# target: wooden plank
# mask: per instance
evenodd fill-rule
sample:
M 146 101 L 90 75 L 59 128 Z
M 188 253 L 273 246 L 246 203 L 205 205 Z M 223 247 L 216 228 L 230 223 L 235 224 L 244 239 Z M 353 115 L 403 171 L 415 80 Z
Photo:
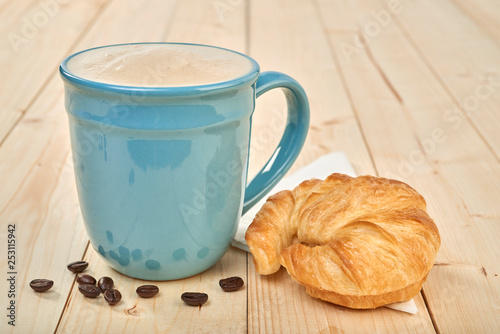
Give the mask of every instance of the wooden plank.
M 34 104 L 35 108 L 14 130 L 0 150 L 0 170 L 3 186 L 1 194 L 0 220 L 2 228 L 0 241 L 6 247 L 7 224 L 16 224 L 16 291 L 14 300 L 17 306 L 15 327 L 9 327 L 5 321 L 0 322 L 0 332 L 4 333 L 17 331 L 25 333 L 36 332 L 49 332 L 55 329 L 73 281 L 73 275 L 65 268 L 66 264 L 73 260 L 81 259 L 87 245 L 87 241 L 78 206 L 68 147 L 69 138 L 67 132 L 60 84 L 52 82 L 45 90 L 45 98 Z M 46 278 L 54 281 L 54 286 L 49 292 L 42 294 L 33 293 L 28 283 L 35 278 Z M 0 260 L 0 268 L 7 268 L 7 259 L 3 256 Z M 3 279 L 0 283 L 1 291 L 7 291 L 7 282 Z M 6 294 L 2 298 L 2 305 L 6 305 L 9 301 Z
M 498 60 L 500 56 L 500 45 L 497 38 L 487 33 L 488 29 L 484 27 L 489 22 L 488 18 L 499 10 L 493 11 L 480 22 L 472 19 L 450 1 L 441 1 L 437 4 L 431 1 L 421 1 L 414 3 L 405 0 L 401 2 L 402 6 L 412 7 L 410 11 L 403 11 L 395 17 L 394 21 L 410 39 L 437 77 L 443 84 L 454 100 L 457 108 L 447 110 L 443 117 L 459 132 L 465 119 L 470 119 L 473 125 L 491 148 L 499 160 L 500 158 L 500 142 L 498 138 L 498 129 L 500 125 L 500 115 L 496 112 L 500 103 L 500 64 Z M 423 27 L 421 21 L 416 18 L 424 14 L 430 22 Z
M 83 299 L 76 286 L 72 290 L 67 310 L 62 317 L 58 332 L 71 334 L 75 328 L 84 328 L 84 332 L 104 331 L 103 328 L 112 333 L 118 330 L 128 333 L 155 332 L 159 333 L 172 332 L 204 332 L 241 333 L 246 331 L 246 309 L 247 301 L 245 288 L 235 293 L 224 293 L 218 285 L 218 280 L 231 276 L 241 276 L 246 282 L 246 253 L 235 249 L 230 249 L 222 260 L 206 272 L 187 279 L 168 282 L 156 282 L 162 291 L 158 297 L 152 300 L 142 300 L 133 294 L 138 285 L 148 283 L 120 275 L 107 267 L 90 246 L 86 256 L 91 264 L 98 264 L 93 274 L 100 277 L 107 274 L 118 279 L 117 285 L 124 296 L 124 301 L 110 309 L 102 299 L 96 302 Z M 223 24 L 218 23 L 218 17 L 213 10 L 213 4 L 205 1 L 183 1 L 176 4 L 175 11 L 172 7 L 153 15 L 163 15 L 167 12 L 172 18 L 172 22 L 164 21 L 168 27 L 161 32 L 161 39 L 204 44 L 215 44 L 233 49 L 243 49 L 245 44 L 243 20 L 244 6 L 235 9 L 233 13 L 236 17 L 228 20 Z M 209 302 L 200 309 L 186 306 L 180 300 L 180 295 L 186 291 L 201 291 L 209 294 Z M 122 17 L 109 8 L 109 18 L 106 12 L 88 35 L 96 36 L 108 26 L 107 20 L 113 21 L 110 16 Z M 146 16 L 158 11 L 158 4 L 142 10 Z M 192 34 L 192 26 L 199 28 L 208 33 Z M 141 9 L 132 7 L 127 10 L 131 15 Z M 146 38 L 152 34 L 144 33 L 135 37 Z M 161 18 L 149 18 L 148 21 L 157 21 Z M 241 31 L 241 35 L 233 35 L 235 31 Z M 110 311 L 106 312 L 98 311 L 102 309 Z M 153 34 L 157 36 L 159 29 Z M 211 34 L 219 29 L 219 33 Z M 225 35 L 225 31 L 233 33 Z M 80 316 L 84 313 L 87 318 Z M 115 29 L 120 29 L 118 24 Z M 129 39 L 134 37 L 125 36 Z
M 360 174 L 376 174 L 355 114 L 350 96 L 352 92 L 345 90 L 342 74 L 336 62 L 337 55 L 332 55 L 318 12 L 311 2 L 299 1 L 251 1 L 251 34 L 250 53 L 262 66 L 263 70 L 275 70 L 282 71 L 296 78 L 304 87 L 309 96 L 311 104 L 311 131 L 304 150 L 299 159 L 296 167 L 309 162 L 320 155 L 335 150 L 344 150 Z M 254 264 L 249 264 L 249 332 L 333 333 L 352 332 L 433 332 L 433 326 L 421 296 L 415 297 L 420 313 L 414 316 L 383 308 L 374 310 L 360 311 L 348 309 L 314 299 L 307 295 L 302 287 L 292 280 L 283 268 L 278 273 L 268 276 L 260 276 L 255 271 Z M 325 16 L 331 21 L 340 21 L 349 22 L 342 13 L 329 13 Z M 345 33 L 346 28 L 342 28 L 339 32 L 336 27 L 332 33 Z M 278 108 L 280 101 L 272 100 L 273 107 Z
M 285 269 L 281 268 L 277 273 L 269 276 L 261 276 L 253 270 L 249 271 L 249 292 L 249 332 L 270 333 L 364 333 L 372 332 L 381 333 L 398 333 L 402 332 L 415 333 L 433 333 L 434 329 L 431 321 L 422 321 L 422 313 L 426 314 L 426 307 L 420 294 L 414 299 L 420 314 L 412 315 L 384 308 L 373 310 L 353 310 L 312 298 L 305 293 L 305 289 L 290 278 Z
M 17 5 L 17 1 L 10 3 L 2 14 L 5 18 L 1 18 L 0 35 L 4 37 L 0 39 L 0 66 L 2 77 L 0 84 L 0 104 L 2 108 L 0 115 L 0 144 L 4 140 L 11 129 L 18 121 L 52 74 L 53 76 L 61 59 L 68 51 L 78 37 L 92 21 L 105 3 L 105 0 L 79 1 L 53 1 L 41 1 L 21 2 Z
M 370 156 L 358 125 L 356 116 L 352 111 L 352 107 L 344 89 L 323 32 L 317 22 L 317 17 L 311 4 L 298 1 L 288 2 L 274 1 L 267 3 L 256 1 L 251 3 L 250 13 L 251 25 L 250 55 L 261 65 L 261 71 L 280 71 L 293 77 L 302 85 L 308 95 L 311 112 L 311 123 L 305 146 L 290 173 L 323 155 L 332 151 L 344 150 L 358 173 L 376 173 L 370 161 Z M 271 91 L 258 99 L 253 119 L 254 127 L 263 129 L 270 128 L 254 135 L 252 147 L 256 153 L 251 163 L 254 172 L 261 167 L 272 153 L 281 135 L 280 129 L 271 125 L 275 123 L 284 122 L 286 111 L 281 91 Z M 307 14 L 300 23 L 298 18 L 303 11 Z
M 29 6 L 32 6 L 35 1 L 33 0 L 22 0 L 14 2 L 5 0 L 1 0 L 0 3 L 0 31 L 8 40 L 8 33 L 12 28 L 15 24 L 17 20 L 21 17 L 23 12 L 26 11 Z
M 398 178 L 409 183 L 422 193 L 428 202 L 428 209 L 440 229 L 442 244 L 437 260 L 439 264 L 431 272 L 423 290 L 435 325 L 439 332 L 496 332 L 500 326 L 497 308 L 500 292 L 500 285 L 495 275 L 500 269 L 497 259 L 499 254 L 496 237 L 500 232 L 499 209 L 492 199 L 500 197 L 500 166 L 495 156 L 468 119 L 464 119 L 458 132 L 443 116 L 449 108 L 457 108 L 455 100 L 421 55 L 393 22 L 401 17 L 402 22 L 428 15 L 428 11 L 415 9 L 421 2 L 405 2 L 399 14 L 390 14 L 390 21 L 383 26 L 378 23 L 378 33 L 371 36 L 367 26 L 377 27 L 377 21 L 373 14 L 389 8 L 366 0 L 358 0 L 350 7 L 343 7 L 342 15 L 351 14 L 356 25 L 354 35 L 329 34 L 340 61 L 343 74 L 349 87 L 375 162 L 380 174 Z M 444 38 L 435 45 L 449 44 L 443 33 L 433 29 L 454 18 L 433 17 L 423 26 L 430 27 L 425 37 L 440 35 Z M 332 18 L 339 8 L 331 7 L 328 1 L 320 1 L 320 11 L 329 30 L 333 31 L 337 20 Z M 453 62 L 446 53 L 432 52 L 439 63 Z M 365 43 L 355 44 L 356 35 L 364 35 Z M 349 45 L 357 48 L 355 53 L 346 52 Z M 474 65 L 463 60 L 462 66 L 469 68 Z M 450 77 L 458 77 L 458 72 L 448 71 Z
M 69 137 L 64 106 L 62 81 L 54 72 L 52 78 L 15 128 L 0 149 L 0 166 L 2 189 L 0 193 L 0 221 L 2 225 L 1 240 L 5 240 L 8 223 L 16 223 L 18 227 L 17 240 L 18 267 L 16 303 L 18 307 L 16 329 L 21 332 L 53 332 L 58 323 L 67 298 L 73 286 L 73 275 L 65 268 L 66 263 L 83 258 L 88 241 L 84 228 L 77 200 L 69 146 Z M 165 13 L 169 13 L 174 3 L 157 0 L 148 2 L 148 6 L 134 1 L 112 3 L 89 33 L 75 49 L 80 49 L 115 41 L 161 38 L 166 27 Z M 54 280 L 55 284 L 51 291 L 43 294 L 35 294 L 27 284 L 34 278 L 49 278 Z M 128 23 L 138 19 L 138 14 L 145 20 L 162 23 L 162 25 L 146 25 L 140 31 Z M 14 328 L 5 328 L 7 322 L 1 321 L 0 332 L 4 333 Z M 7 291 L 7 280 L 2 280 L 0 284 L 1 291 Z M 6 257 L 1 257 L 0 266 L 6 268 Z M 6 296 L 2 300 L 7 301 Z
M 451 0 L 456 6 L 468 16 L 472 18 L 475 22 L 478 25 L 496 42 L 500 41 L 500 23 L 499 19 L 500 15 L 500 7 L 496 1 L 492 0 L 481 0 L 472 2 L 464 0 Z
M 246 20 L 245 16 L 246 0 L 215 0 L 211 1 L 185 0 L 176 9 L 174 17 L 171 24 L 171 28 L 165 36 L 165 40 L 169 42 L 195 43 L 212 45 L 230 49 L 244 53 L 246 52 Z

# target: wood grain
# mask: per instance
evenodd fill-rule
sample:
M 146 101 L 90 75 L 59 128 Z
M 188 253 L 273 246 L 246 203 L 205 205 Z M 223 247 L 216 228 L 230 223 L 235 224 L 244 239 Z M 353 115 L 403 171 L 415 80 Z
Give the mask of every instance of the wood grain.
M 351 102 L 339 76 L 338 69 L 322 29 L 318 22 L 317 15 L 311 3 L 300 1 L 285 2 L 277 1 L 253 1 L 250 7 L 251 26 L 250 55 L 259 62 L 262 71 L 280 71 L 293 77 L 302 85 L 308 96 L 311 113 L 311 123 L 305 146 L 290 173 L 324 154 L 337 150 L 344 150 L 358 173 L 375 173 L 355 114 L 353 114 Z M 272 125 L 274 119 L 283 119 L 286 114 L 285 104 L 281 91 L 272 91 L 257 100 L 253 121 L 255 128 L 269 129 L 268 133 L 262 133 L 260 142 L 255 143 L 256 160 L 252 161 L 256 167 L 261 167 L 271 154 L 281 134 L 277 126 L 275 131 Z M 258 132 L 254 138 L 258 139 Z
M 496 1 L 492 0 L 482 0 L 471 2 L 464 0 L 451 0 L 463 13 L 470 17 L 489 35 L 491 39 L 497 42 L 500 41 L 500 21 L 497 19 L 500 15 L 500 7 Z
M 401 2 L 411 7 L 412 15 L 408 15 L 410 11 L 402 11 L 400 15 L 395 17 L 395 21 L 411 42 L 432 71 L 438 82 L 439 80 L 457 105 L 453 108 L 448 106 L 443 117 L 457 132 L 461 131 L 464 121 L 468 120 L 495 155 L 496 159 L 500 162 L 500 142 L 497 136 L 497 130 L 500 126 L 500 116 L 496 111 L 500 102 L 500 64 L 498 60 L 500 56 L 500 47 L 499 40 L 490 36 L 482 25 L 488 22 L 487 17 L 478 22 L 467 15 L 450 1 L 443 1 L 436 4 L 429 1 L 423 1 L 415 3 L 405 1 Z M 424 27 L 414 18 L 425 13 L 431 19 Z M 495 15 L 493 10 L 489 15 Z
M 59 1 L 52 1 L 10 2 L 1 13 L 0 24 L 0 65 L 3 79 L 0 83 L 0 104 L 2 108 L 0 115 L 0 144 L 5 138 L 11 129 L 19 120 L 36 97 L 43 89 L 50 76 L 54 75 L 60 62 L 82 33 L 92 24 L 93 20 L 105 4 L 105 0 L 93 0 L 89 1 Z M 49 2 L 53 5 L 45 6 Z
M 69 138 L 63 107 L 62 88 L 58 81 L 52 81 L 44 90 L 44 98 L 37 100 L 29 111 L 0 148 L 0 170 L 3 188 L 1 194 L 0 220 L 3 234 L 7 229 L 7 224 L 16 224 L 17 256 L 17 285 L 16 289 L 17 321 L 15 328 L 6 328 L 6 322 L 2 321 L 0 327 L 2 333 L 15 329 L 21 333 L 53 331 L 58 322 L 73 281 L 73 276 L 66 268 L 66 264 L 74 260 L 81 259 L 88 243 L 79 211 L 68 144 Z M 54 281 L 54 286 L 48 293 L 38 294 L 30 289 L 29 282 L 37 278 L 46 278 Z M 6 257 L 0 257 L 0 268 L 7 268 Z M 3 291 L 7 291 L 6 280 L 1 280 L 0 287 Z M 31 140 L 26 139 L 36 132 L 37 136 Z M 7 301 L 6 296 L 1 299 Z
M 220 0 L 208 1 L 186 0 L 181 2 L 176 9 L 169 31 L 165 36 L 165 41 L 172 42 L 192 43 L 207 44 L 230 49 L 243 53 L 247 52 L 246 47 L 246 32 L 247 28 L 246 17 L 246 0 Z
M 435 278 L 439 268 L 432 271 L 423 289 L 428 306 L 438 331 L 471 332 L 476 330 L 488 332 L 498 326 L 495 307 L 484 307 L 476 302 L 474 295 L 491 295 L 495 301 L 500 295 L 500 287 L 497 281 L 481 274 L 480 267 L 497 273 L 499 268 L 490 255 L 497 251 L 486 234 L 493 235 L 500 233 L 498 224 L 483 221 L 480 226 L 472 214 L 476 196 L 482 196 L 481 209 L 498 218 L 497 207 L 486 198 L 498 198 L 498 182 L 499 164 L 487 145 L 470 121 L 465 119 L 459 131 L 455 131 L 442 117 L 446 109 L 456 107 L 454 99 L 408 40 L 395 24 L 388 24 L 362 48 L 360 52 L 349 58 L 340 57 L 344 75 L 349 86 L 376 164 L 381 174 L 401 179 L 407 182 L 421 192 L 428 201 L 429 211 L 439 227 L 442 239 L 442 246 L 438 256 L 438 261 L 451 264 L 455 263 L 475 268 L 471 271 L 453 270 L 454 266 L 447 267 L 453 274 L 449 279 Z M 370 12 L 384 9 L 368 1 L 359 0 L 345 10 L 351 12 L 360 32 L 373 18 Z M 464 290 L 459 281 L 475 281 L 477 286 L 468 286 L 467 292 L 456 294 L 452 300 L 439 294 L 446 289 Z M 335 35 L 331 35 L 338 54 L 342 52 L 341 43 L 346 41 Z M 482 320 L 474 323 L 461 316 L 466 304 L 468 309 L 467 314 Z M 415 3 L 408 3 L 403 13 L 413 12 Z M 322 8 L 322 13 L 330 13 L 325 2 Z M 483 327 L 479 324 L 491 324 Z M 488 280 L 487 284 L 479 283 Z

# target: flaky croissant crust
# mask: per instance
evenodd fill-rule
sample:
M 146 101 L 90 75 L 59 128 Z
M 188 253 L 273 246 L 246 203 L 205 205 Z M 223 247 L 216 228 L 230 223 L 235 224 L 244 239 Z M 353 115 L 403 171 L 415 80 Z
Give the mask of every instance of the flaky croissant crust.
M 276 272 L 282 264 L 295 280 L 306 287 L 306 292 L 315 297 L 350 308 L 373 308 L 392 303 L 409 300 L 419 292 L 432 266 L 440 245 L 440 237 L 436 225 L 426 212 L 426 202 L 420 194 L 408 185 L 400 181 L 370 176 L 351 177 L 335 173 L 323 181 L 315 179 L 305 181 L 291 191 L 286 190 L 269 197 L 246 232 L 246 241 L 253 256 L 257 272 L 266 275 Z

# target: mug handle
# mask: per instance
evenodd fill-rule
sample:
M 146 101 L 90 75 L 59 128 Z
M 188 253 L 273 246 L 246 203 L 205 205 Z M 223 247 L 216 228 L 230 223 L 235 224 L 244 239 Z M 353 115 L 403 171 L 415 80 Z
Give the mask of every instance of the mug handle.
M 275 88 L 282 88 L 286 98 L 288 111 L 286 127 L 281 139 L 273 154 L 266 164 L 246 186 L 243 209 L 243 214 L 245 213 L 272 189 L 282 178 L 290 168 L 298 156 L 303 146 L 307 135 L 309 124 L 309 105 L 307 97 L 303 89 L 299 83 L 292 78 L 282 73 L 269 71 L 261 73 L 256 83 L 256 98 L 268 91 Z

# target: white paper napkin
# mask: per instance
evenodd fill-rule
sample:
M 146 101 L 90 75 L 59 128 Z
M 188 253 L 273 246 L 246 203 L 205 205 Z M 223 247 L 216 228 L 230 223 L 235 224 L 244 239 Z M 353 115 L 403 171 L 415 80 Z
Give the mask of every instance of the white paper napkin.
M 311 178 L 324 179 L 332 173 L 335 172 L 346 174 L 354 177 L 356 174 L 345 153 L 338 151 L 322 156 L 310 164 L 302 168 L 291 175 L 283 179 L 270 191 L 269 195 L 273 194 L 286 189 L 293 189 L 303 181 Z M 267 199 L 267 195 L 256 204 L 241 217 L 238 229 L 232 244 L 233 246 L 248 252 L 249 250 L 244 237 L 247 229 L 253 220 L 255 216 Z M 413 299 L 406 302 L 386 305 L 386 307 L 396 310 L 412 314 L 416 314 L 418 310 Z

